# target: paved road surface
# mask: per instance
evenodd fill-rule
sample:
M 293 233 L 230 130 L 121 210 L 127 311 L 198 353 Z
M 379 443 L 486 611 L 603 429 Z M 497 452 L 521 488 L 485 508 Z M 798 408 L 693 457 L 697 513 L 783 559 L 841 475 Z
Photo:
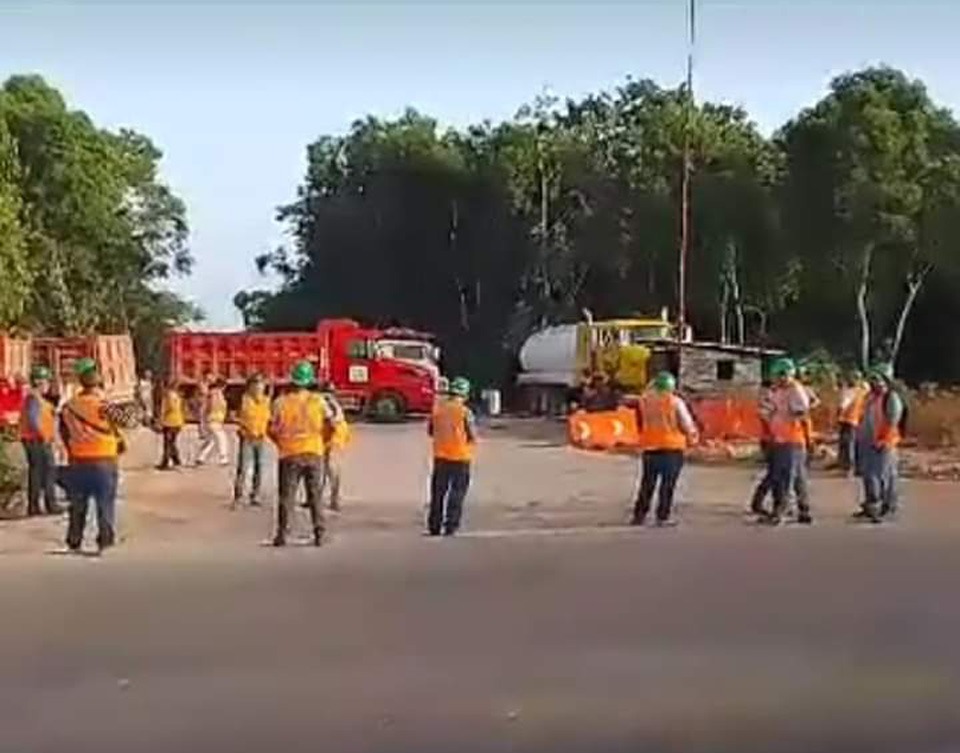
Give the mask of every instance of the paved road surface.
M 610 470 L 628 470 L 621 460 L 599 461 L 594 478 L 587 460 L 492 439 L 484 461 L 489 474 L 501 458 L 518 476 L 519 494 L 510 496 L 508 479 L 490 479 L 478 488 L 477 532 L 449 542 L 417 537 L 417 495 L 395 487 L 404 509 L 389 508 L 389 492 L 357 472 L 354 503 L 329 549 L 302 546 L 279 552 L 258 545 L 266 516 L 224 511 L 218 471 L 202 471 L 193 498 L 169 498 L 170 518 L 161 519 L 153 495 L 172 477 L 127 479 L 134 527 L 128 544 L 100 560 L 44 555 L 38 544 L 53 523 L 36 524 L 0 562 L 0 751 L 312 751 L 457 752 L 526 751 L 710 751 L 848 751 L 938 753 L 960 749 L 960 598 L 960 534 L 944 488 L 914 487 L 917 502 L 898 528 L 862 528 L 843 523 L 839 502 L 814 529 L 759 530 L 742 525 L 733 510 L 749 482 L 749 473 L 698 468 L 689 479 L 687 526 L 673 531 L 615 529 L 623 500 L 590 506 L 587 502 L 612 483 Z M 365 462 L 398 454 L 409 437 L 402 431 L 368 436 Z M 570 465 L 581 475 L 561 477 Z

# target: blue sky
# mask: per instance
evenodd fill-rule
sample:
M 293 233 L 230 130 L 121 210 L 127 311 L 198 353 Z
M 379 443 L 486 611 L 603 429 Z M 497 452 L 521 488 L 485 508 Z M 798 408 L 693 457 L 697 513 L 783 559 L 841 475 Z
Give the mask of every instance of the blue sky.
M 103 126 L 131 126 L 150 136 L 164 151 L 163 176 L 188 203 L 196 271 L 175 287 L 204 307 L 213 326 L 238 324 L 231 300 L 237 289 L 265 283 L 254 271 L 253 257 L 283 241 L 283 230 L 273 221 L 274 207 L 291 199 L 304 169 L 304 146 L 320 134 L 341 132 L 364 114 L 392 115 L 411 105 L 451 125 L 508 117 L 546 87 L 559 96 L 576 96 L 616 85 L 629 76 L 675 85 L 683 76 L 685 53 L 685 0 L 636 0 L 632 2 L 465 2 L 241 3 L 57 2 L 0 0 L 0 79 L 12 73 L 39 72 Z M 743 105 L 766 132 L 821 96 L 833 74 L 884 61 L 925 80 L 933 96 L 945 106 L 960 110 L 960 56 L 956 51 L 960 1 L 698 0 L 697 96 Z

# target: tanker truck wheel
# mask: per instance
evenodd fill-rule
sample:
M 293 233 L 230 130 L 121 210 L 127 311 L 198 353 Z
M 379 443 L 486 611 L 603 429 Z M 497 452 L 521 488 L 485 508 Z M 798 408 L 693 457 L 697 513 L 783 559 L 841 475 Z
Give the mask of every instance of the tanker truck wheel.
M 368 405 L 368 415 L 375 421 L 387 423 L 400 421 L 406 416 L 406 403 L 402 396 L 394 392 L 382 392 L 376 394 L 370 401 Z

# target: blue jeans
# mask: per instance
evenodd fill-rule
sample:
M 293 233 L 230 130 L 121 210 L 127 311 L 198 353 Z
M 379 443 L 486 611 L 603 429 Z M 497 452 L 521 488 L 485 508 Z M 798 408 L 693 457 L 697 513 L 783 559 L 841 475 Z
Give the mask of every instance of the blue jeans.
M 649 511 L 654 493 L 659 483 L 659 490 L 656 517 L 658 521 L 667 521 L 670 517 L 673 506 L 675 489 L 684 463 L 684 453 L 679 450 L 650 450 L 642 453 L 642 475 L 637 498 L 634 509 L 634 520 L 639 521 L 644 520 Z
M 876 513 L 878 504 L 880 515 L 896 513 L 898 506 L 898 452 L 892 448 L 877 448 L 863 443 L 859 448 L 860 454 L 859 469 L 862 476 L 865 497 L 863 507 L 867 513 Z
M 806 447 L 800 445 L 779 443 L 771 445 L 770 468 L 769 472 L 773 502 L 773 516 L 780 517 L 786 510 L 791 489 L 795 492 L 798 513 L 803 517 L 810 514 Z
M 260 495 L 263 463 L 266 450 L 265 439 L 249 439 L 241 437 L 238 450 L 237 468 L 234 491 L 234 501 L 237 503 L 241 502 L 246 493 L 246 479 L 249 474 L 252 478 L 249 500 L 253 503 L 257 503 Z
M 40 500 L 43 499 L 43 508 L 47 513 L 54 514 L 60 511 L 56 498 L 55 483 L 57 469 L 51 444 L 45 441 L 23 441 L 28 468 L 27 489 L 28 515 L 37 515 L 41 514 Z
M 438 535 L 442 528 L 448 534 L 454 534 L 460 527 L 463 505 L 470 483 L 470 462 L 435 459 L 431 480 L 431 493 L 428 517 L 428 531 L 433 535 Z
M 82 544 L 89 502 L 93 500 L 95 504 L 98 530 L 97 535 L 97 546 L 102 549 L 111 546 L 115 543 L 115 511 L 118 482 L 118 465 L 114 462 L 103 461 L 97 462 L 71 464 L 67 469 L 66 487 L 70 504 L 68 529 L 66 539 L 67 546 L 72 549 L 79 549 Z

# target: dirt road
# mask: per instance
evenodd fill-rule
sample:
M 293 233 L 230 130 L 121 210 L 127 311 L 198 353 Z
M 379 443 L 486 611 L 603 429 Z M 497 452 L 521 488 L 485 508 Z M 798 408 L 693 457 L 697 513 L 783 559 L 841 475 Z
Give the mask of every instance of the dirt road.
M 321 552 L 302 546 L 278 552 L 260 545 L 269 533 L 269 511 L 229 511 L 229 471 L 221 468 L 166 474 L 131 468 L 124 481 L 124 545 L 100 560 L 52 556 L 61 534 L 57 520 L 5 523 L 1 529 L 0 751 L 135 750 L 525 751 L 945 751 L 960 748 L 960 602 L 955 595 L 960 563 L 960 503 L 955 485 L 907 484 L 905 514 L 897 527 L 863 528 L 846 523 L 854 491 L 845 480 L 815 479 L 816 527 L 769 530 L 746 526 L 742 514 L 752 470 L 691 467 L 681 491 L 683 528 L 667 531 L 623 529 L 634 476 L 629 458 L 587 456 L 565 449 L 543 425 L 525 424 L 486 431 L 464 537 L 450 542 L 419 537 L 427 469 L 420 426 L 362 428 L 348 458 L 345 514 L 333 520 L 334 542 Z M 128 462 L 144 466 L 149 450 L 140 447 Z

